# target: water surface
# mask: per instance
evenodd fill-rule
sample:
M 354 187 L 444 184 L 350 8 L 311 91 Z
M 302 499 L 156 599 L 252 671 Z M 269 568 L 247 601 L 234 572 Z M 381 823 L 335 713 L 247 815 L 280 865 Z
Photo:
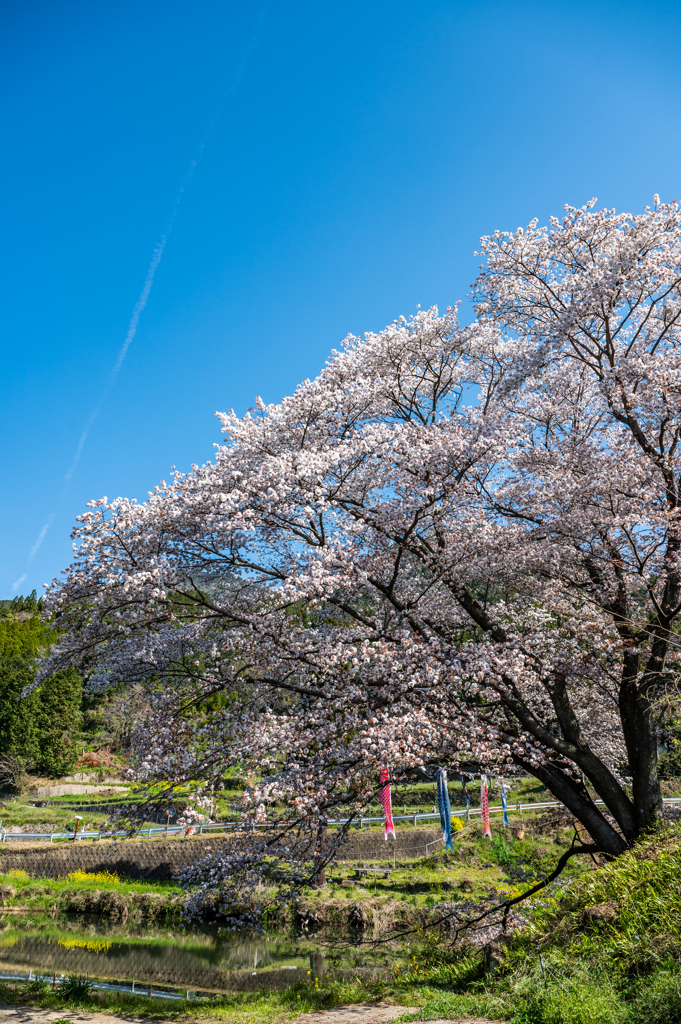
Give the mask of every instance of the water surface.
M 262 935 L 230 932 L 213 927 L 190 929 L 161 927 L 157 924 L 113 923 L 94 915 L 20 918 L 16 915 L 0 916 L 0 972 L 30 970 L 42 974 L 74 974 L 103 980 L 144 983 L 174 988 L 218 992 L 279 988 L 322 975 L 336 977 L 369 971 L 388 965 L 388 951 L 370 952 L 361 945 L 359 936 L 347 935 L 312 937 L 292 932 L 272 932 Z

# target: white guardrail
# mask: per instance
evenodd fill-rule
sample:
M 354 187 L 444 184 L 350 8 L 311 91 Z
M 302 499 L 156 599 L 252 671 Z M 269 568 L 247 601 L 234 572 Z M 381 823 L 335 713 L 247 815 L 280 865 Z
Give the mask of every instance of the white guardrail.
M 123 838 L 160 836 L 167 837 L 182 835 L 197 835 L 215 833 L 221 830 L 226 833 L 231 830 L 256 830 L 258 823 L 233 821 L 218 823 L 204 823 L 193 826 L 146 826 L 130 830 L 79 832 L 76 837 L 73 832 L 32 833 L 0 831 L 0 842 L 11 840 L 33 841 L 80 840 L 91 839 L 95 840 Z M 564 807 L 560 801 L 548 801 L 529 803 L 508 803 L 507 810 L 509 814 Z M 417 822 L 431 820 L 440 821 L 439 811 L 413 814 L 393 815 L 393 823 L 406 822 L 416 826 Z M 450 816 L 469 819 L 481 816 L 481 807 L 453 810 Z M 361 828 L 374 824 L 383 824 L 385 820 L 384 816 L 357 818 L 354 823 Z M 339 827 L 348 823 L 348 819 L 339 819 L 326 822 L 329 827 Z M 663 798 L 664 805 L 681 805 L 681 798 Z M 489 806 L 489 814 L 500 814 L 503 810 L 502 805 Z M 603 805 L 603 801 L 596 799 L 595 804 Z M 269 827 L 266 823 L 260 827 Z
M 132 981 L 131 984 L 121 984 L 101 982 L 91 982 L 90 987 L 95 990 L 105 990 L 114 991 L 152 998 L 158 998 L 187 1001 L 192 1001 L 210 998 L 205 996 L 192 995 L 189 989 L 184 992 L 180 992 L 153 988 L 152 984 Z M 0 972 L 0 980 L 11 980 L 28 982 L 43 981 L 58 989 L 65 974 L 43 974 L 37 973 L 30 969 L 28 974 L 21 972 Z

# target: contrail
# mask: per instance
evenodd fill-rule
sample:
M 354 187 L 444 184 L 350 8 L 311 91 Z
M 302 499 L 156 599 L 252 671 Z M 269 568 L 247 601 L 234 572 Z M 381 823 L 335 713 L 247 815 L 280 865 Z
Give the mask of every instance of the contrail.
M 133 309 L 124 340 L 118 353 L 107 383 L 104 388 L 97 404 L 88 418 L 79 438 L 71 464 L 64 476 L 62 492 L 55 507 L 46 520 L 28 556 L 27 567 L 31 564 L 43 541 L 67 494 L 70 484 L 83 452 L 88 435 L 113 387 L 130 345 L 134 339 L 138 326 L 140 317 L 146 307 L 153 283 L 155 274 L 163 255 L 164 250 L 185 190 L 190 181 L 205 146 L 205 140 L 201 145 L 196 159 L 192 161 L 188 174 L 176 197 L 167 226 L 154 250 L 141 293 Z M 16 592 L 29 574 L 25 572 L 13 585 L 12 592 Z
M 29 555 L 27 563 L 29 566 L 41 545 L 57 512 L 58 507 L 52 512 L 43 526 L 34 545 Z M 28 574 L 25 571 L 15 582 L 12 587 L 12 591 L 14 594 L 26 579 Z
M 64 477 L 66 487 L 68 487 L 81 457 L 86 440 L 91 429 L 112 389 L 130 345 L 135 337 L 140 317 L 146 306 L 153 283 L 155 273 L 160 263 L 186 184 L 178 193 L 169 223 L 154 251 L 141 294 L 133 310 L 123 344 L 119 351 L 108 381 L 101 395 L 97 405 L 91 413 L 80 436 L 71 465 Z M 38 542 L 32 552 L 31 557 L 35 554 L 46 532 L 44 527 Z M 188 175 L 187 184 L 196 165 L 196 161 L 192 161 L 192 169 Z
M 197 152 L 183 183 L 178 192 L 166 227 L 153 252 L 141 293 L 133 309 L 124 340 L 118 353 L 107 383 L 97 404 L 91 413 L 82 431 L 70 466 L 65 474 L 62 492 L 57 504 L 47 518 L 30 552 L 26 563 L 28 569 L 40 547 L 67 494 L 73 476 L 81 458 L 88 435 L 113 387 L 128 350 L 136 334 L 140 318 L 147 304 L 156 272 L 160 263 L 183 196 L 200 161 L 215 125 L 226 104 L 235 93 L 254 50 L 259 42 L 263 23 L 269 5 L 269 1 L 259 10 L 256 28 L 247 46 L 230 87 L 225 95 L 221 106 L 214 111 Z M 12 587 L 13 594 L 27 578 L 28 572 L 24 572 Z

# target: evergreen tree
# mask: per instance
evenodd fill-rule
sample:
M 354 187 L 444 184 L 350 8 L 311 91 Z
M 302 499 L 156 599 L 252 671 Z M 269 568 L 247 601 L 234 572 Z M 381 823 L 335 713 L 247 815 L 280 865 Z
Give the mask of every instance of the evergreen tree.
M 82 681 L 76 670 L 71 668 L 57 672 L 44 681 L 36 692 L 38 699 L 35 721 L 40 751 L 36 766 L 40 773 L 52 777 L 58 777 L 72 771 L 78 756 L 77 742 L 82 722 Z
M 71 669 L 60 671 L 49 677 L 29 696 L 22 698 L 22 692 L 34 682 L 33 660 L 38 653 L 48 647 L 53 635 L 48 625 L 36 614 L 22 621 L 14 617 L 0 621 L 0 754 L 14 754 L 29 768 L 53 778 L 73 770 L 77 758 L 77 742 L 82 720 L 82 682 L 77 672 Z M 13 612 L 38 611 L 35 591 L 27 598 L 15 598 L 11 607 Z

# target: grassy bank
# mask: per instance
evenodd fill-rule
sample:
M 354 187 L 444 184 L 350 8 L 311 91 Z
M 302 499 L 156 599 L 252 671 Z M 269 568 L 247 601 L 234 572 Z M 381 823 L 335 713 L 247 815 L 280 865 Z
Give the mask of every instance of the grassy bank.
M 413 947 L 405 970 L 410 979 L 438 989 L 440 996 L 426 998 L 417 1019 L 463 1014 L 473 1009 L 510 1020 L 517 1024 L 677 1024 L 681 1019 L 681 830 L 679 826 L 638 845 L 633 851 L 541 899 L 534 899 L 526 927 L 506 946 L 480 951 L 449 949 L 431 935 Z M 484 960 L 492 966 L 492 972 L 484 973 Z
M 408 945 L 392 952 L 392 970 L 383 979 L 332 981 L 325 977 L 278 992 L 243 993 L 194 1003 L 172 1003 L 112 993 L 92 993 L 76 998 L 21 986 L 2 986 L 0 997 L 6 1001 L 28 999 L 46 1008 L 103 1009 L 158 1018 L 195 1017 L 256 1024 L 294 1019 L 301 1012 L 340 1004 L 381 999 L 417 1008 L 412 1020 L 479 1016 L 521 1024 L 680 1024 L 681 1009 L 681 826 L 643 842 L 613 863 L 589 868 L 584 863 L 550 892 L 525 905 L 526 925 L 516 936 L 478 948 L 460 942 L 453 948 L 446 938 L 432 932 L 416 933 Z M 334 886 L 308 896 L 304 906 L 318 912 L 345 905 L 362 905 L 366 911 L 390 905 L 406 906 L 408 913 L 425 912 L 465 893 L 473 901 L 492 901 L 513 885 L 516 891 L 531 883 L 564 845 L 567 828 L 548 816 L 535 821 L 533 833 L 519 837 L 516 829 L 490 843 L 472 830 L 457 837 L 454 853 L 440 854 L 395 872 L 390 879 L 369 879 L 339 896 Z M 179 895 L 169 886 L 100 880 L 98 892 L 126 893 L 131 900 L 150 895 L 171 900 Z M 92 878 L 43 883 L 72 906 L 75 895 L 94 891 Z M 46 898 L 33 880 L 11 877 L 17 906 Z M 373 937 L 370 921 L 364 932 L 365 940 Z
M 452 852 L 442 849 L 428 856 L 393 863 L 392 859 L 360 862 L 341 860 L 327 870 L 327 884 L 319 889 L 305 888 L 296 903 L 290 903 L 276 918 L 264 917 L 269 923 L 302 925 L 309 930 L 349 927 L 377 931 L 406 924 L 412 925 L 427 921 L 440 907 L 496 900 L 501 895 L 546 877 L 569 844 L 574 832 L 570 817 L 560 811 L 526 816 L 521 823 L 505 829 L 497 827 L 491 840 L 483 837 L 482 825 L 478 820 L 454 833 Z M 219 884 L 204 899 L 204 913 L 212 919 L 214 906 L 221 907 L 221 894 Z M 593 862 L 572 861 L 566 870 L 566 877 L 574 877 L 593 868 Z M 262 900 L 267 901 L 268 889 L 263 889 Z
M 170 1002 L 116 993 L 92 993 L 78 997 L 64 997 L 57 991 L 40 992 L 37 985 L 13 985 L 0 983 L 0 1003 L 14 1005 L 32 1005 L 48 1010 L 76 1010 L 138 1016 L 150 1019 L 172 1020 L 179 1019 L 203 1019 L 208 1018 L 228 1021 L 249 1022 L 256 1024 L 290 1019 L 301 1012 L 326 1004 L 319 999 L 294 999 L 297 1005 L 292 1005 L 291 993 L 256 993 L 222 998 L 205 1002 Z M 349 1002 L 359 1001 L 350 995 Z
M 179 913 L 184 898 L 175 883 L 121 880 L 117 875 L 106 872 L 94 873 L 72 872 L 64 880 L 33 879 L 25 872 L 16 870 L 0 876 L 0 902 L 5 913 L 88 913 L 119 917 L 153 918 Z
M 438 1017 L 464 1014 L 479 1015 L 484 1009 L 493 1020 L 504 1020 L 500 1013 L 500 1002 L 492 996 L 480 996 L 447 998 L 436 986 L 403 984 L 369 984 L 358 981 L 324 983 L 316 987 L 314 983 L 294 985 L 282 992 L 261 992 L 222 996 L 210 1000 L 174 1002 L 118 993 L 91 993 L 80 996 L 65 996 L 48 988 L 42 991 L 40 984 L 13 985 L 0 982 L 0 1003 L 36 1006 L 46 1010 L 99 1012 L 161 1020 L 217 1020 L 235 1024 L 275 1024 L 296 1019 L 303 1013 L 360 1002 L 383 1001 L 418 1009 L 409 1019 L 434 1019 Z

